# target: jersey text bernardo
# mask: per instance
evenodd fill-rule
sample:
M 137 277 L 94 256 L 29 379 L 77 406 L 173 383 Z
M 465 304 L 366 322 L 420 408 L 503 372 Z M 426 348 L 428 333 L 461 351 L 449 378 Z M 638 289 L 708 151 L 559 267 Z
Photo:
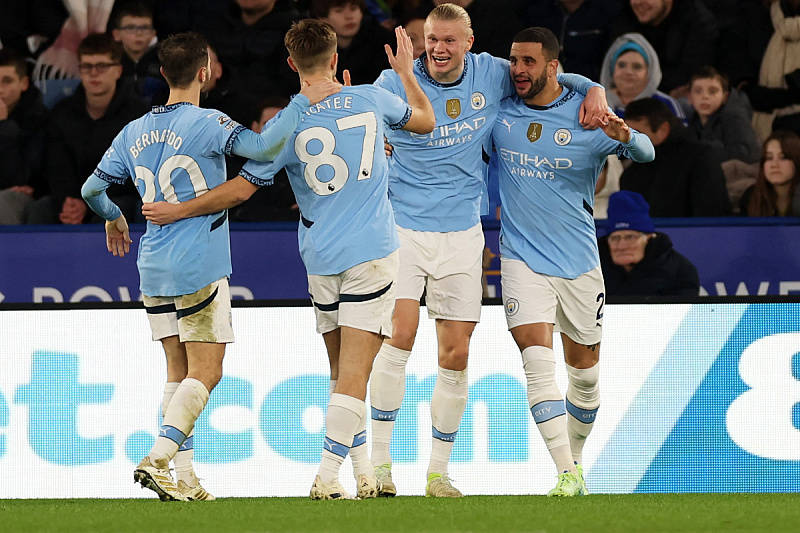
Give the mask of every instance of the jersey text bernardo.
M 316 104 L 309 106 L 305 114 L 309 115 L 316 114 L 328 109 L 352 109 L 352 96 L 339 96 L 327 99 Z
M 183 138 L 179 136 L 170 129 L 164 129 L 162 130 L 152 130 L 136 138 L 134 143 L 128 148 L 134 158 L 137 158 L 140 153 L 144 148 L 153 144 L 161 143 L 166 144 L 178 151 L 183 142 Z

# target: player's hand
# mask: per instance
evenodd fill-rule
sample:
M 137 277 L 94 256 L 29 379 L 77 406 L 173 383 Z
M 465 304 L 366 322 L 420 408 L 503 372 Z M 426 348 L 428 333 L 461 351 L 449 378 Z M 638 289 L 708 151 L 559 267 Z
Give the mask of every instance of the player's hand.
M 352 86 L 350 73 L 348 69 L 346 69 L 342 71 L 343 84 L 345 86 Z M 338 82 L 338 79 L 335 80 Z
M 623 143 L 629 143 L 631 136 L 629 126 L 624 121 L 624 120 L 612 113 L 610 113 L 607 118 L 607 124 L 601 127 L 605 134 L 610 138 Z
M 62 209 L 58 216 L 62 224 L 69 225 L 73 225 L 82 224 L 88 209 L 87 204 L 82 199 L 70 197 L 67 197 L 62 205 Z
M 311 104 L 315 104 L 336 93 L 341 91 L 341 84 L 333 80 L 318 81 L 311 85 L 304 81 L 300 92 L 310 100 Z
M 122 257 L 130 251 L 130 244 L 132 241 L 129 235 L 129 228 L 124 215 L 123 215 L 112 221 L 106 221 L 105 226 L 107 245 L 107 249 L 115 256 Z
M 384 144 L 385 154 L 387 158 L 392 156 L 393 154 L 393 145 L 391 145 L 386 137 L 384 137 Z
M 410 38 L 403 27 L 399 26 L 395 28 L 397 44 L 397 53 L 393 54 L 390 45 L 386 44 L 385 49 L 391 68 L 401 75 L 413 75 L 413 46 Z
M 175 204 L 163 202 L 144 203 L 142 209 L 142 213 L 148 221 L 160 226 L 173 223 L 183 218 L 180 214 L 180 204 Z
M 579 119 L 582 126 L 587 129 L 594 129 L 606 125 L 610 111 L 607 102 L 605 90 L 598 87 L 592 87 L 588 92 L 581 106 Z

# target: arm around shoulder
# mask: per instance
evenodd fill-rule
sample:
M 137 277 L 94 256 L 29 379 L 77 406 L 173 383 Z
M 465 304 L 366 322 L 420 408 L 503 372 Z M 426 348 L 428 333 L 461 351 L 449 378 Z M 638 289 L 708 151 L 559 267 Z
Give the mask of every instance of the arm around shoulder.
M 142 212 L 147 220 L 158 225 L 165 225 L 182 219 L 216 213 L 238 205 L 249 199 L 259 187 L 240 176 L 233 179 L 228 181 L 200 196 L 191 200 L 175 204 L 164 202 L 147 203 L 143 205 Z

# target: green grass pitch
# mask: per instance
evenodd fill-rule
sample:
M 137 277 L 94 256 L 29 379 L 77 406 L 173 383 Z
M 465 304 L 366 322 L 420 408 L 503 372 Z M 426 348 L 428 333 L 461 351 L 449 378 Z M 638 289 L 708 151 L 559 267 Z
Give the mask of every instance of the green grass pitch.
M 584 533 L 595 532 L 728 532 L 800 532 L 800 494 L 638 494 L 633 495 L 595 495 L 577 498 L 553 499 L 540 496 L 475 496 L 458 499 L 434 499 L 419 497 L 399 497 L 391 499 L 317 502 L 302 498 L 228 498 L 213 502 L 163 503 L 155 499 L 119 500 L 84 499 L 62 500 L 0 500 L 0 532 L 166 532 L 170 533 L 235 532 L 381 532 L 570 532 Z

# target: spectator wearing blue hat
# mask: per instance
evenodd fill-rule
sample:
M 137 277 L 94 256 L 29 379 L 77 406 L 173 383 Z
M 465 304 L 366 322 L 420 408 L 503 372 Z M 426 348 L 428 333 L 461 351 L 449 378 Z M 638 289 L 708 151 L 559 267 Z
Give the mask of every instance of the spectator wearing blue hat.
M 601 69 L 600 82 L 607 90 L 608 104 L 619 117 L 625 118 L 625 107 L 632 101 L 644 98 L 653 98 L 663 102 L 676 117 L 686 125 L 687 119 L 679 103 L 671 96 L 658 90 L 662 77 L 662 71 L 657 53 L 645 37 L 638 33 L 627 33 L 614 40 L 605 55 Z
M 664 233 L 656 232 L 649 216 L 649 205 L 641 194 L 629 191 L 620 191 L 610 195 L 605 236 L 598 239 L 599 251 L 607 296 L 697 296 L 699 291 L 699 279 L 696 267 L 686 258 L 674 249 L 671 239 Z

